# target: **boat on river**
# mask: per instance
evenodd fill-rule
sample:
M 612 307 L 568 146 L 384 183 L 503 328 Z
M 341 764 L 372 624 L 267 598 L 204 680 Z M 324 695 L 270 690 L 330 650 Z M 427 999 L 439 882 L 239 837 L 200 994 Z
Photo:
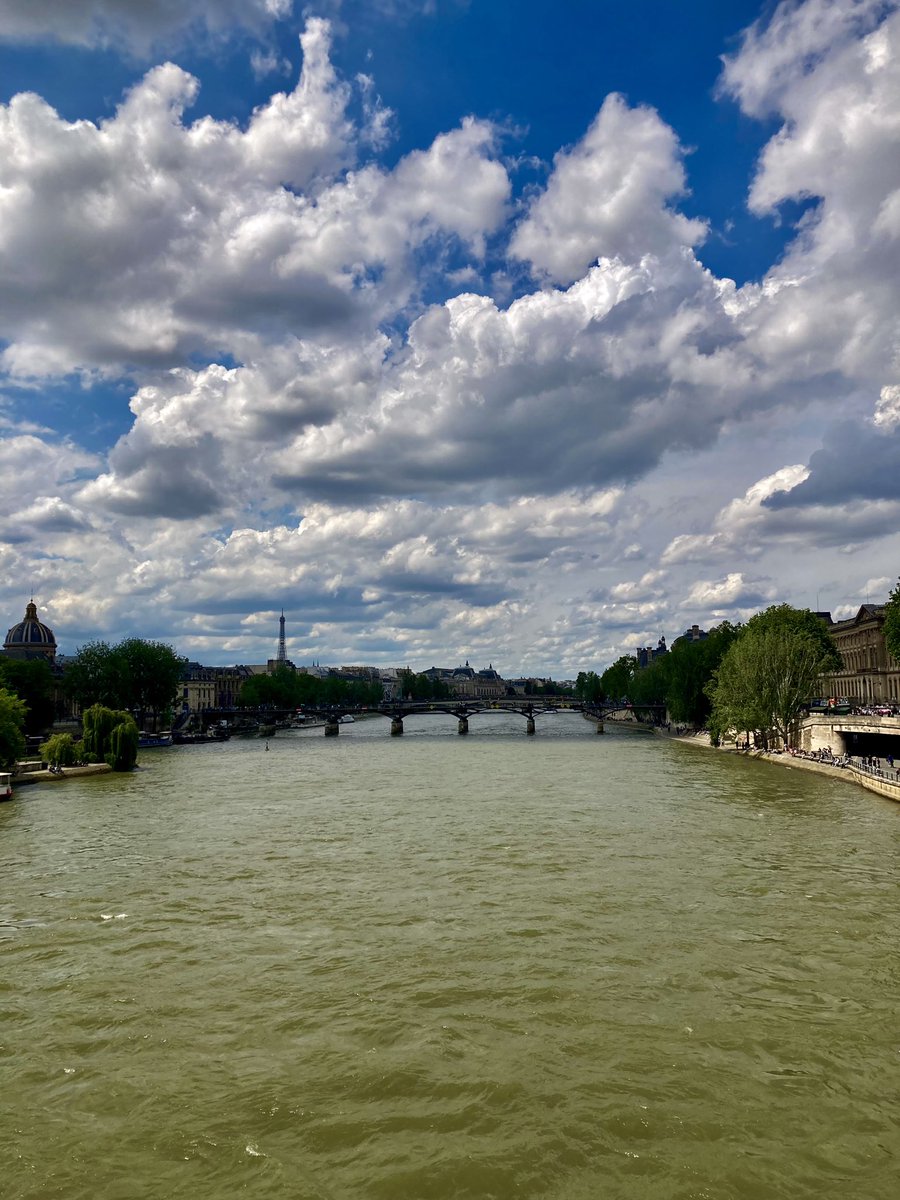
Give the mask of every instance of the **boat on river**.
M 139 734 L 139 740 L 138 745 L 140 749 L 167 747 L 173 745 L 173 735 L 170 731 L 157 733 L 153 733 L 142 730 Z
M 12 774 L 3 771 L 0 775 L 0 801 L 11 799 L 13 794 L 12 789 Z

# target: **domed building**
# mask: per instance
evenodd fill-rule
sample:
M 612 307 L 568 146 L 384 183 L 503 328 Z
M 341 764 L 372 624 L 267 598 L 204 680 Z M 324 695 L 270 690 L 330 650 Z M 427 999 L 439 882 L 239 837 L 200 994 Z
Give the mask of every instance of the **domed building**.
M 12 658 L 23 660 L 42 659 L 50 664 L 55 662 L 57 650 L 56 641 L 52 630 L 38 619 L 36 606 L 33 600 L 28 603 L 23 620 L 9 629 L 3 648 L 5 654 Z

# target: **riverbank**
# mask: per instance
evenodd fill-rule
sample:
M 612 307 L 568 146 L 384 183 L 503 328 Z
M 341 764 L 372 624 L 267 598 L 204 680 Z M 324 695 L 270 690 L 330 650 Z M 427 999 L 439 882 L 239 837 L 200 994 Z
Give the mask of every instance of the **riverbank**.
M 55 782 L 68 778 L 111 773 L 112 767 L 105 763 L 97 763 L 63 768 L 58 772 L 47 769 L 25 772 L 13 775 L 12 783 L 13 788 L 41 782 Z
M 660 736 L 665 736 L 684 743 L 755 759 L 773 765 L 827 775 L 832 778 L 842 777 L 895 802 L 900 802 L 900 782 L 895 782 L 852 762 L 844 766 L 836 766 L 829 763 L 781 752 L 777 753 L 763 750 L 740 750 L 734 745 L 712 746 L 707 732 L 688 734 L 672 734 L 663 729 L 655 730 Z

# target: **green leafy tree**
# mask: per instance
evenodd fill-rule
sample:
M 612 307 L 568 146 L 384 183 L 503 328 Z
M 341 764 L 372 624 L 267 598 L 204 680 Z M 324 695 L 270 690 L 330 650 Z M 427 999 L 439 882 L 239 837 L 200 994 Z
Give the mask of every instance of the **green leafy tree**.
M 773 733 L 786 745 L 793 744 L 800 710 L 811 695 L 821 674 L 840 664 L 840 657 L 823 622 L 807 610 L 796 610 L 782 604 L 755 615 L 740 632 L 725 654 L 708 687 L 712 708 L 710 727 L 714 739 L 731 730 L 757 733 L 765 746 Z
M 116 657 L 110 645 L 103 641 L 93 641 L 80 647 L 72 661 L 67 664 L 65 674 L 65 687 L 72 699 L 83 709 L 95 704 L 117 707 L 122 707 L 124 703 L 124 683 L 120 675 L 121 662 Z
M 610 699 L 617 700 L 629 696 L 637 667 L 637 661 L 633 655 L 624 655 L 602 673 L 600 679 L 603 695 Z
M 644 669 L 635 669 L 628 693 L 630 700 L 637 705 L 646 704 L 661 705 L 666 703 L 671 670 L 670 653 L 659 655 Z
M 666 699 L 667 713 L 673 721 L 700 727 L 707 724 L 711 711 L 712 703 L 706 689 L 725 654 L 738 635 L 738 628 L 727 621 L 710 630 L 707 638 L 696 642 L 683 639 L 677 640 L 667 656 L 669 672 Z
M 344 680 L 333 674 L 321 679 L 311 675 L 295 672 L 288 667 L 278 666 L 272 674 L 251 676 L 242 686 L 239 699 L 240 706 L 253 708 L 267 706 L 284 709 L 333 705 L 372 705 L 382 700 L 382 688 L 380 682 L 361 680 Z
M 549 678 L 546 682 L 538 686 L 536 690 L 537 694 L 550 697 L 568 695 L 569 693 L 557 683 Z
M 98 704 L 135 713 L 142 728 L 148 715 L 157 717 L 172 709 L 185 661 L 168 644 L 129 637 L 113 647 L 102 641 L 88 643 L 80 648 L 66 670 L 65 685 L 72 698 L 83 708 Z
M 711 707 L 709 722 L 711 740 L 717 743 L 727 734 L 732 731 L 739 735 L 764 730 L 769 724 L 769 714 L 761 681 L 760 638 L 751 636 L 735 642 L 728 650 L 707 686 Z
M 249 707 L 274 706 L 279 707 L 292 707 L 297 704 L 293 673 L 286 667 L 278 667 L 273 674 L 253 675 L 242 684 L 239 700 L 242 706 Z
M 601 679 L 594 670 L 586 672 L 580 672 L 576 680 L 575 694 L 578 699 L 588 703 L 595 703 L 603 698 L 603 690 Z
M 823 672 L 840 671 L 843 666 L 842 659 L 824 621 L 809 609 L 797 609 L 787 604 L 774 605 L 750 618 L 745 628 L 751 631 L 762 630 L 768 632 L 778 630 L 788 634 L 806 636 L 819 648 Z
M 896 661 L 900 662 L 900 580 L 890 594 L 886 607 L 884 623 L 884 633 L 887 650 Z
M 139 744 L 139 731 L 133 719 L 129 716 L 126 720 L 121 721 L 113 727 L 110 737 L 109 749 L 105 755 L 105 761 L 116 771 L 127 771 L 133 769 L 136 764 Z
M 117 644 L 113 651 L 116 662 L 116 672 L 122 683 L 121 706 L 137 714 L 141 729 L 148 715 L 158 717 L 170 711 L 174 703 L 185 662 L 172 647 L 164 643 L 136 638 L 128 638 Z
M 26 704 L 25 733 L 29 736 L 39 736 L 51 726 L 56 716 L 56 709 L 53 676 L 49 664 L 43 660 L 32 660 L 0 659 L 0 684 L 17 695 Z
M 26 744 L 23 731 L 26 718 L 26 705 L 21 699 L 6 688 L 0 688 L 0 765 L 5 769 L 11 768 L 24 753 Z
M 438 679 L 433 679 L 425 673 L 415 673 L 408 669 L 399 669 L 398 674 L 401 681 L 401 695 L 417 701 L 424 701 L 449 698 L 450 692 L 449 686 L 444 682 Z M 381 688 L 379 683 L 378 688 L 381 694 Z
M 75 765 L 79 758 L 79 744 L 75 743 L 71 734 L 66 732 L 54 734 L 40 745 L 41 758 L 46 762 L 63 767 L 67 767 Z
M 117 711 L 98 704 L 87 708 L 82 715 L 84 735 L 83 742 L 85 759 L 92 762 L 106 762 L 118 772 L 133 769 L 137 760 L 139 733 L 137 725 L 129 712 Z

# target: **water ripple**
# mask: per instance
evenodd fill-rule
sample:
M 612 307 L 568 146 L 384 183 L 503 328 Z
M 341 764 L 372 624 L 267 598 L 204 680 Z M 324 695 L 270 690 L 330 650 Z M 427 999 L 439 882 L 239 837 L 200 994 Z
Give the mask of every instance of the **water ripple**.
M 253 742 L 152 752 L 136 775 L 40 786 L 3 816 L 4 906 L 0 915 L 0 1104 L 6 1133 L 0 1148 L 4 1200 L 122 1200 L 137 1197 L 434 1200 L 597 1200 L 833 1198 L 894 1200 L 899 1153 L 894 1107 L 900 1043 L 896 1030 L 897 811 L 845 784 L 626 735 L 598 738 L 586 721 L 559 716 L 528 739 L 509 717 L 485 718 L 460 740 L 452 722 L 410 721 L 405 739 L 389 739 L 382 724 L 357 722 L 332 743 L 309 735 L 273 739 L 264 759 Z

